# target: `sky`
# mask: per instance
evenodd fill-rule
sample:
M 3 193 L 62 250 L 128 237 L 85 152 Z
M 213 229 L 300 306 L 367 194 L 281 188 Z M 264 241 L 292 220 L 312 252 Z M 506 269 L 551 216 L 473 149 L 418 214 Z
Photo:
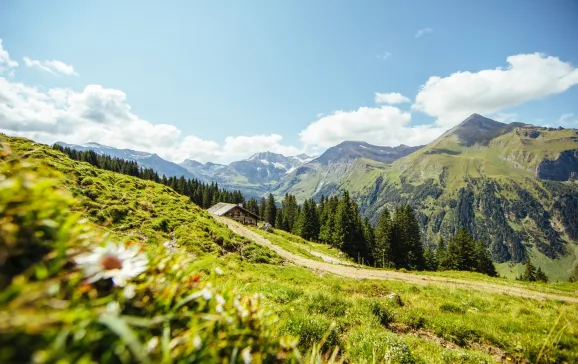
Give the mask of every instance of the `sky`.
M 315 155 L 345 140 L 358 140 L 386 146 L 427 144 L 474 112 L 504 122 L 521 122 L 549 126 L 578 127 L 578 0 L 394 1 L 297 0 L 293 1 L 123 1 L 21 1 L 0 1 L 0 132 L 27 137 L 45 144 L 60 141 L 79 144 L 95 142 L 115 147 L 147 151 L 178 163 L 186 159 L 226 163 L 266 150 L 291 156 L 303 152 Z

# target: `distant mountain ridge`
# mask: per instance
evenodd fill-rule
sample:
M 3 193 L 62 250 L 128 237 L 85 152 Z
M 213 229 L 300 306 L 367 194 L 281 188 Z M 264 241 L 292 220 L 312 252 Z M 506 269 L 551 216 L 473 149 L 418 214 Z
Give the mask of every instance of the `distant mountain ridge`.
M 98 154 L 114 157 L 137 162 L 141 166 L 145 168 L 151 168 L 156 171 L 159 175 L 172 176 L 184 176 L 187 178 L 198 178 L 197 176 L 189 172 L 188 170 L 177 164 L 166 160 L 160 157 L 156 154 L 128 149 L 119 149 L 92 142 L 80 145 L 74 144 L 70 144 L 63 142 L 57 142 L 56 144 L 73 149 L 81 151 L 86 151 L 91 150 Z

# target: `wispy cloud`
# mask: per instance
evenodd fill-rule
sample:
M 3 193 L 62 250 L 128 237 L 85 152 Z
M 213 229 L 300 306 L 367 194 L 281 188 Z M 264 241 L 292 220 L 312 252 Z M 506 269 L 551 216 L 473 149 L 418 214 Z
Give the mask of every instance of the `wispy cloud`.
M 433 29 L 428 27 L 427 28 L 423 28 L 418 30 L 415 35 L 414 37 L 417 38 L 421 37 L 429 33 L 433 32 Z
M 33 60 L 28 57 L 23 58 L 25 64 L 27 67 L 36 68 L 50 73 L 54 75 L 59 75 L 78 76 L 78 73 L 75 72 L 73 66 L 57 60 L 49 60 L 43 61 L 37 60 Z
M 392 55 L 393 54 L 389 52 L 385 52 L 385 53 L 378 55 L 376 57 L 381 60 L 385 60 L 391 57 Z
M 412 102 L 411 101 L 411 100 L 403 95 L 402 94 L 393 92 L 394 93 L 375 93 L 374 98 L 375 103 L 395 104 L 406 103 Z
M 0 39 L 0 74 L 5 73 L 9 74 L 7 75 L 13 78 L 14 74 L 14 70 L 18 65 L 18 63 L 10 58 L 9 53 L 3 48 L 2 39 Z

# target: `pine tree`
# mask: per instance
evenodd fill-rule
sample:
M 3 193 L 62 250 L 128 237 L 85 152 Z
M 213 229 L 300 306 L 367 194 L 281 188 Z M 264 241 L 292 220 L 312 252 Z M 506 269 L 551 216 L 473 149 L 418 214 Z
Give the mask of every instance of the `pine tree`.
M 476 248 L 477 272 L 486 274 L 490 276 L 495 277 L 498 275 L 494 265 L 491 259 L 489 251 L 486 249 L 481 241 L 476 241 Z
M 421 237 L 421 230 L 413 209 L 408 205 L 406 205 L 404 211 L 405 216 L 408 242 L 406 244 L 408 252 L 408 268 L 420 270 L 425 269 L 425 265 L 424 250 Z
M 447 246 L 445 240 L 440 236 L 438 241 L 437 248 L 435 252 L 438 265 L 437 269 L 441 269 L 441 267 L 446 265 L 447 253 Z
M 260 215 L 259 212 L 259 207 L 258 202 L 255 198 L 251 197 L 247 202 L 246 206 L 247 210 L 251 211 L 253 213 L 258 216 Z
M 363 237 L 368 248 L 368 264 L 375 265 L 375 260 L 373 255 L 373 251 L 375 244 L 375 231 L 368 218 L 364 216 L 362 230 L 363 228 Z
M 269 193 L 266 204 L 265 209 L 265 221 L 266 221 L 273 226 L 275 226 L 277 212 L 277 208 L 275 202 L 274 196 L 270 193 Z
M 548 283 L 549 280 L 546 274 L 542 271 L 540 267 L 538 267 L 535 276 L 536 281 L 545 282 L 543 283 Z
M 395 266 L 395 259 L 391 245 L 393 236 L 392 235 L 392 221 L 388 210 L 385 208 L 379 218 L 377 227 L 375 233 L 375 240 L 372 249 L 372 254 L 376 266 L 384 268 L 387 267 L 391 268 Z
M 425 265 L 425 269 L 430 271 L 434 271 L 438 270 L 438 264 L 439 266 L 438 257 L 435 250 L 430 249 L 426 249 L 424 253 Z
M 260 218 L 262 221 L 266 221 L 266 217 L 265 212 L 267 204 L 265 197 L 261 197 L 259 204 L 259 214 Z
M 525 270 L 522 276 L 522 280 L 527 281 L 536 281 L 536 270 L 534 266 L 529 258 L 527 258 L 525 265 Z

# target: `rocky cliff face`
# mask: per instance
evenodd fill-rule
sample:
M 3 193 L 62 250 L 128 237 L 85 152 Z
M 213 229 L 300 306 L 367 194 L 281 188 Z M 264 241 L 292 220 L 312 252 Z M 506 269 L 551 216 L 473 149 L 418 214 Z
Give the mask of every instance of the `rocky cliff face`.
M 574 150 L 567 150 L 560 153 L 557 159 L 551 160 L 544 160 L 536 167 L 536 176 L 541 179 L 557 181 L 567 181 L 573 179 L 578 179 L 578 149 Z

